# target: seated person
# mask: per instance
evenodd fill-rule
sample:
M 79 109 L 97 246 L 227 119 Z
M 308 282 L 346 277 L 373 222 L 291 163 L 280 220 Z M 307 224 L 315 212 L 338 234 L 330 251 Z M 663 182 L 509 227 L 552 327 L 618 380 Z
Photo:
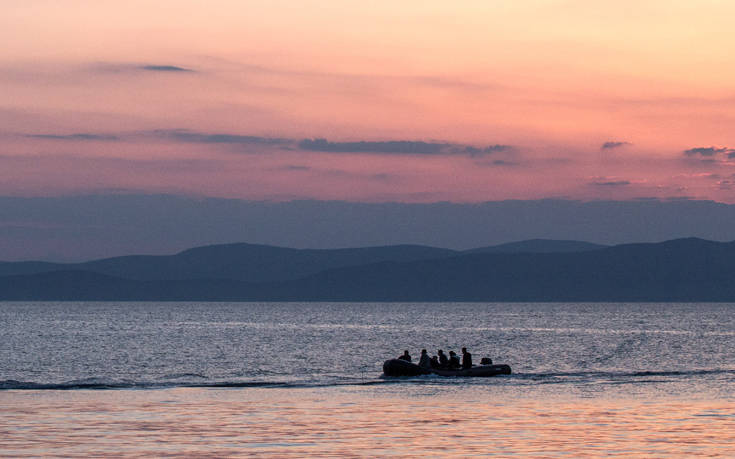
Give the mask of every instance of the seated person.
M 481 360 L 481 364 L 484 365 L 492 365 L 492 359 L 488 357 L 483 357 Z
M 431 360 L 429 357 L 426 349 L 422 349 L 420 357 L 419 366 L 426 369 L 430 369 L 431 367 Z
M 430 362 L 431 364 L 431 368 L 434 369 L 439 369 L 441 366 L 439 362 L 438 358 L 435 354 L 434 357 L 433 355 Z
M 461 366 L 459 357 L 458 357 L 454 351 L 450 351 L 449 354 L 449 368 L 452 369 L 459 369 Z
M 405 350 L 403 355 L 399 356 L 398 359 L 408 361 L 406 362 L 411 362 L 411 360 L 412 360 L 408 350 Z
M 438 356 L 439 364 L 440 368 L 444 368 L 448 367 L 449 363 L 449 360 L 445 353 L 440 348 L 438 351 Z
M 467 351 L 466 347 L 462 347 L 462 368 L 467 369 L 472 367 L 473 366 L 472 361 L 472 354 Z

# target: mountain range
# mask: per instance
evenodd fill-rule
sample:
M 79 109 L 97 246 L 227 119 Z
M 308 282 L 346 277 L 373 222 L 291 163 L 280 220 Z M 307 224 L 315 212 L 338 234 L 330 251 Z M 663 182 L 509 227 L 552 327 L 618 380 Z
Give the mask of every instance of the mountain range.
M 198 247 L 168 256 L 125 256 L 70 264 L 39 262 L 0 262 L 0 300 L 55 301 L 76 300 L 125 301 L 553 301 L 735 301 L 735 242 L 717 242 L 694 238 L 662 242 L 606 246 L 577 241 L 531 240 L 461 251 L 415 245 L 336 249 L 297 249 L 240 243 Z

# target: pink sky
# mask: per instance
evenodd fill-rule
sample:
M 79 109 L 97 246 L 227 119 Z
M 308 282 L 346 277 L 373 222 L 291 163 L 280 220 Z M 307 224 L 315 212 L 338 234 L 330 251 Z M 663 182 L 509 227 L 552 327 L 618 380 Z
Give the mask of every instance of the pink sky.
M 30 196 L 120 191 L 153 192 L 275 200 L 314 198 L 371 201 L 475 201 L 561 197 L 585 199 L 615 199 L 691 197 L 735 203 L 735 65 L 731 27 L 735 4 L 721 1 L 468 1 L 459 3 L 432 1 L 209 1 L 13 0 L 0 4 L 0 110 L 0 194 Z M 301 140 L 327 138 L 326 148 L 304 148 Z

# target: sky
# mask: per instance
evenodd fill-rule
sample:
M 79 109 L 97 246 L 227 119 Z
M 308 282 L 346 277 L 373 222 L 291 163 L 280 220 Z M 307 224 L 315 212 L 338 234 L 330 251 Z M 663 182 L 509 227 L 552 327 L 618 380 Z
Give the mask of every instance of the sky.
M 125 0 L 4 0 L 0 8 L 0 196 L 47 197 L 103 193 L 155 193 L 281 202 L 300 199 L 422 203 L 448 201 L 457 203 L 548 198 L 587 200 L 693 199 L 735 203 L 735 35 L 731 34 L 735 3 L 723 0 L 566 1 L 562 0 L 372 1 Z
M 69 262 L 135 254 L 165 255 L 202 245 L 242 242 L 297 248 L 334 248 L 416 244 L 463 250 L 534 238 L 585 241 L 609 245 L 626 243 L 655 242 L 687 237 L 697 237 L 710 240 L 732 241 L 735 233 L 735 205 L 695 200 L 638 200 L 616 201 L 592 200 L 514 200 L 477 203 L 401 203 L 397 202 L 375 203 L 311 200 L 289 201 L 261 201 L 215 198 L 196 198 L 172 195 L 137 195 L 129 193 L 55 197 L 0 197 L 0 261 L 40 260 Z

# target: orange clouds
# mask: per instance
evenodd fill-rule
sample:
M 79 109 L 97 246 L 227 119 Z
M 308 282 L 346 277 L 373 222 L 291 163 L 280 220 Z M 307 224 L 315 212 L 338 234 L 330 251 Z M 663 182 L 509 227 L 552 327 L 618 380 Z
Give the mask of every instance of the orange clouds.
M 33 0 L 1 7 L 0 28 L 5 45 L 0 51 L 0 92 L 11 95 L 0 102 L 5 158 L 88 158 L 97 160 L 154 161 L 146 174 L 129 174 L 108 162 L 100 170 L 100 187 L 163 187 L 186 192 L 257 198 L 273 196 L 413 200 L 417 199 L 479 200 L 555 196 L 590 198 L 688 195 L 733 202 L 728 190 L 694 174 L 716 174 L 727 178 L 732 172 L 730 157 L 714 163 L 686 161 L 682 151 L 711 145 L 734 146 L 735 66 L 730 56 L 734 43 L 728 24 L 735 7 L 722 2 L 649 1 L 643 2 L 468 1 L 460 5 L 436 1 L 413 3 L 343 1 L 263 2 L 216 1 L 104 2 L 85 0 L 61 3 Z M 515 146 L 514 154 L 481 159 L 462 156 L 378 157 L 359 150 L 340 155 L 294 147 L 300 139 L 325 137 L 332 142 L 417 142 L 465 145 L 480 148 L 495 144 Z M 135 136 L 127 134 L 172 129 L 292 140 L 290 148 L 260 145 L 260 155 L 232 156 L 227 145 Z M 34 160 L 21 170 L 45 178 L 43 191 L 22 176 L 2 183 L 1 193 L 75 191 L 73 175 L 62 178 L 42 160 Z M 162 156 L 167 161 L 224 161 L 225 171 L 193 167 L 187 173 L 155 162 Z M 33 135 L 69 136 L 77 134 L 123 136 L 125 141 L 93 144 L 84 138 L 40 138 Z M 617 177 L 607 182 L 626 185 L 591 186 L 591 177 Z M 606 142 L 618 142 L 626 148 L 599 148 Z M 78 176 L 80 191 L 90 181 Z M 283 169 L 291 163 L 308 169 Z

